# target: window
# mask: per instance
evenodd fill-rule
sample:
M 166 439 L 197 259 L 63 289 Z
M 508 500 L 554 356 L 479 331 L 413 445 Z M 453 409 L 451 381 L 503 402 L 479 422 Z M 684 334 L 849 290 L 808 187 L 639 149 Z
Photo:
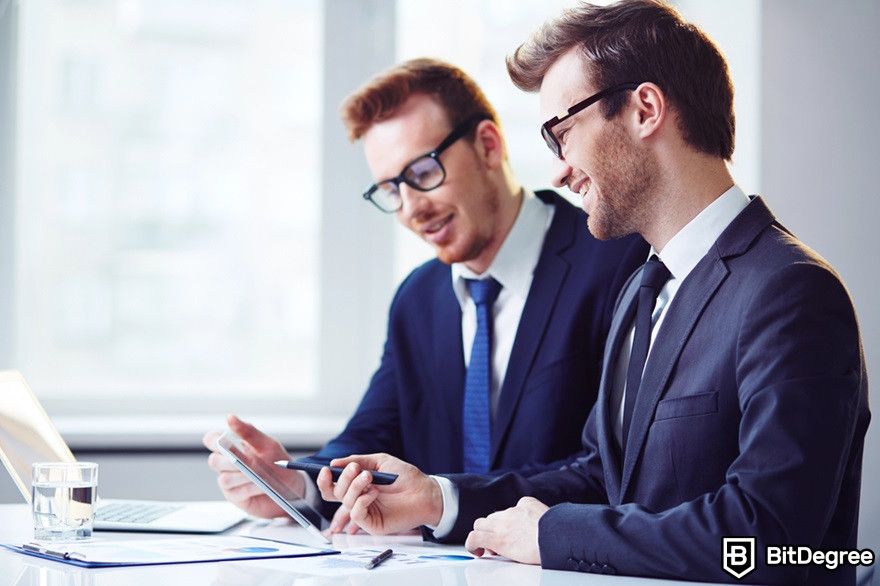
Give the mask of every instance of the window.
M 12 357 L 3 361 L 22 370 L 42 398 L 60 404 L 72 400 L 131 397 L 176 403 L 183 396 L 197 403 L 235 393 L 253 398 L 286 395 L 305 400 L 317 397 L 321 151 L 323 11 L 320 0 L 285 2 L 266 0 L 31 0 L 18 4 L 15 227 L 13 277 L 15 315 Z

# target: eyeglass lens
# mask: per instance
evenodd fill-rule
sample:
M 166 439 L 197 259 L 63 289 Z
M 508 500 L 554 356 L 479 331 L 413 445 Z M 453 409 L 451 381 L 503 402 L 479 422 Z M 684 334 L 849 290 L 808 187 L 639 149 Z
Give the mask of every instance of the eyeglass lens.
M 408 165 L 401 175 L 401 179 L 416 190 L 427 191 L 436 188 L 443 182 L 445 175 L 443 168 L 437 159 L 431 156 L 423 156 Z M 401 207 L 401 199 L 399 185 L 400 180 L 392 179 L 378 183 L 376 191 L 372 195 L 375 202 L 383 209 L 390 211 L 395 211 Z

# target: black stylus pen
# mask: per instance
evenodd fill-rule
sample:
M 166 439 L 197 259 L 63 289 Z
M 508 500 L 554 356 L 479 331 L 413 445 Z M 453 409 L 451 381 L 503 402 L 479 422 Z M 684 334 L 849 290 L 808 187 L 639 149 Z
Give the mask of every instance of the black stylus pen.
M 377 567 L 385 561 L 391 558 L 393 554 L 393 549 L 387 549 L 375 557 L 368 563 L 364 567 L 369 570 L 373 569 Z

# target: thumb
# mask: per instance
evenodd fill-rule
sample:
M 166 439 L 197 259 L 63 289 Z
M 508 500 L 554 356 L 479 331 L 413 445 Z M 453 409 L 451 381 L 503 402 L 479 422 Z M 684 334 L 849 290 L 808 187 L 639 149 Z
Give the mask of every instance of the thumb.
M 342 458 L 336 458 L 330 461 L 330 465 L 334 467 L 343 467 L 343 468 L 352 462 L 356 462 L 363 470 L 379 470 L 381 465 L 385 460 L 384 454 L 370 454 L 366 455 L 353 455 Z

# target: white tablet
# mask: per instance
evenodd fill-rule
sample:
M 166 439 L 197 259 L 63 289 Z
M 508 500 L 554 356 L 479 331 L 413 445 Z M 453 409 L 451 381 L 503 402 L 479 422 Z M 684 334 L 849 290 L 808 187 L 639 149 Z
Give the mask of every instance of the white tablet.
M 319 513 L 310 507 L 294 493 L 286 481 L 291 473 L 269 462 L 265 462 L 251 453 L 247 444 L 232 431 L 227 430 L 217 441 L 218 450 L 222 453 L 246 476 L 259 487 L 295 521 L 310 532 L 323 543 L 332 543 L 321 532 L 321 528 L 307 518 L 321 519 L 322 524 L 326 521 Z

